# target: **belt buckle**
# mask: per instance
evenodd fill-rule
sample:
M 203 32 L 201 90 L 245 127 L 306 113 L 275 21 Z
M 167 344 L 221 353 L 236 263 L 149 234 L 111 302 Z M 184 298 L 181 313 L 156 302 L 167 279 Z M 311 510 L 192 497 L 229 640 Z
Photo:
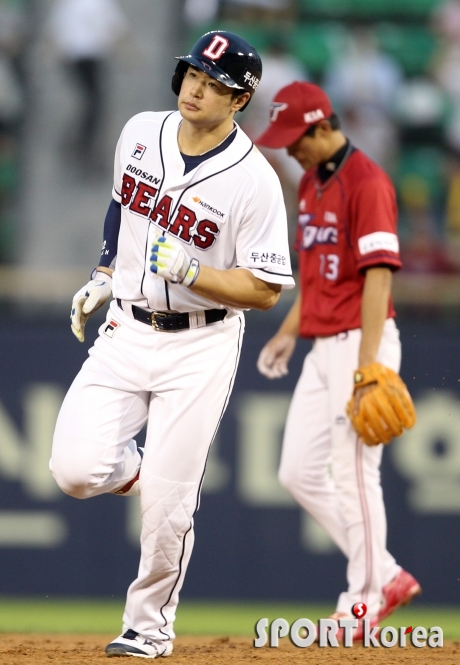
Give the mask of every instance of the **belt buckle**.
M 152 312 L 151 317 L 151 322 L 152 328 L 156 331 L 162 331 L 165 329 L 161 327 L 160 327 L 159 323 L 157 319 L 165 318 L 168 316 L 166 313 L 156 312 Z

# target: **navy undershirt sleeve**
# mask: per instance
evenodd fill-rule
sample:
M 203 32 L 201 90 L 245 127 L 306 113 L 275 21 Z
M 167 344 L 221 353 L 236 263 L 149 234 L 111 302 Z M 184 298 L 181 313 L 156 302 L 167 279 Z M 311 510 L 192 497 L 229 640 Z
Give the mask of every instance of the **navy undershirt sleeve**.
M 121 221 L 121 204 L 112 199 L 107 212 L 104 224 L 103 239 L 103 243 L 99 265 L 109 268 L 113 268 L 116 256 L 117 256 L 118 240 Z

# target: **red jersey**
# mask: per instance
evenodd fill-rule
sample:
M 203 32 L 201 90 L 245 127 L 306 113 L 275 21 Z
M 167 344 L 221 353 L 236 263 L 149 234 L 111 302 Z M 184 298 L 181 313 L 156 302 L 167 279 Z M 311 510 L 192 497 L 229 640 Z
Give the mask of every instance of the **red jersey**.
M 304 173 L 299 190 L 299 221 L 295 248 L 299 253 L 301 301 L 301 313 L 300 336 L 305 337 L 328 336 L 361 327 L 361 301 L 366 269 L 373 266 L 386 266 L 394 270 L 401 267 L 397 229 L 397 209 L 394 188 L 387 174 L 360 150 L 347 153 L 333 175 L 321 185 L 315 168 Z M 393 317 L 395 313 L 390 299 L 388 317 Z

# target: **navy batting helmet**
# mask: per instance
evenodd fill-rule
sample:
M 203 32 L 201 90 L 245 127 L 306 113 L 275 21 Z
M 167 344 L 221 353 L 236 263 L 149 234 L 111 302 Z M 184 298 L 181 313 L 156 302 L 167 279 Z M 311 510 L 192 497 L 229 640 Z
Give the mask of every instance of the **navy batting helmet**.
M 236 34 L 226 31 L 211 31 L 202 36 L 193 46 L 189 55 L 176 57 L 179 61 L 172 79 L 172 89 L 175 94 L 179 95 L 183 77 L 189 65 L 193 66 L 219 81 L 229 88 L 254 93 L 259 83 L 262 73 L 262 63 L 259 54 L 248 42 Z

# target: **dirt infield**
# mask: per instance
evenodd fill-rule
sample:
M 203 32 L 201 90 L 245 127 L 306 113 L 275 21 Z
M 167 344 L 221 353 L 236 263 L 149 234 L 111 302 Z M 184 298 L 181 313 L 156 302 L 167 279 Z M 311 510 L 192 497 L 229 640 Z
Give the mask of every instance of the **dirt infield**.
M 460 661 L 460 641 L 447 642 L 443 648 L 384 648 L 364 649 L 361 645 L 350 648 L 328 648 L 320 649 L 315 646 L 304 649 L 294 647 L 284 639 L 279 648 L 254 648 L 250 638 L 232 638 L 224 637 L 180 637 L 176 640 L 174 652 L 168 661 L 168 665 L 208 665 L 259 664 L 282 665 L 320 665 L 346 663 L 354 665 L 373 663 L 389 665 L 396 664 L 411 665 L 428 664 L 457 665 Z M 57 665 L 78 664 L 92 665 L 119 661 L 108 661 L 104 653 L 104 647 L 114 636 L 74 635 L 40 635 L 0 634 L 0 665 Z

